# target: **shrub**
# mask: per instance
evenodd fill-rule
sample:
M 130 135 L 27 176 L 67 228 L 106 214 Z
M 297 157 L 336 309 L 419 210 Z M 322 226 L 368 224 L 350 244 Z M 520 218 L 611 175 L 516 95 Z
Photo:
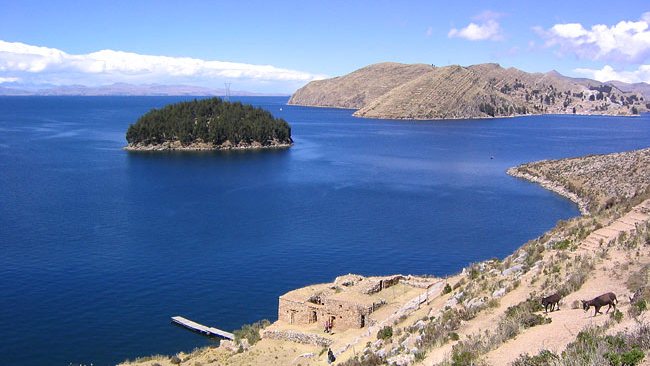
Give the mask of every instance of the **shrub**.
M 246 339 L 250 346 L 261 340 L 260 331 L 270 325 L 270 321 L 265 319 L 251 324 L 247 324 L 243 325 L 240 329 L 234 331 L 235 339 L 236 342 L 240 342 L 242 339 Z
M 639 316 L 642 313 L 647 310 L 647 303 L 645 299 L 640 299 L 633 302 L 632 303 L 628 311 L 628 313 L 631 317 L 635 318 Z
M 390 339 L 393 335 L 393 328 L 390 326 L 385 326 L 379 330 L 377 334 L 377 339 L 381 339 L 383 340 Z
M 449 293 L 453 290 L 452 289 L 448 282 L 444 287 L 442 293 L 444 295 Z
M 618 310 L 616 310 L 610 314 L 610 318 L 619 323 L 623 320 L 623 315 L 621 311 L 617 309 Z
M 564 352 L 554 357 L 543 353 L 549 351 L 543 351 L 536 356 L 521 355 L 513 364 L 515 366 L 552 364 L 557 365 L 600 365 L 623 366 L 634 366 L 639 364 L 645 356 L 643 350 L 650 348 L 650 328 L 647 324 L 643 324 L 631 333 L 619 333 L 615 335 L 603 336 L 604 328 L 600 327 L 589 328 L 579 333 L 575 341 L 568 344 Z M 538 359 L 542 363 L 535 363 Z
M 621 353 L 611 352 L 605 353 L 605 356 L 609 362 L 613 366 L 634 366 L 639 364 L 645 356 L 644 352 L 636 348 L 626 352 Z
M 479 354 L 475 351 L 467 349 L 457 350 L 455 345 L 452 353 L 451 366 L 466 366 L 473 365 L 478 358 Z
M 421 335 L 421 348 L 425 349 L 437 345 L 443 344 L 453 337 L 452 333 L 454 333 L 460 326 L 460 313 L 455 308 L 444 312 L 440 317 L 427 324 Z
M 471 280 L 474 280 L 478 278 L 480 274 L 480 271 L 474 266 L 472 266 L 469 271 L 469 276 Z
M 570 274 L 562 286 L 559 288 L 558 293 L 563 297 L 579 289 L 583 285 L 587 278 L 590 271 L 594 268 L 592 260 L 586 257 L 577 257 L 576 260 L 580 262 L 574 267 L 574 271 Z
M 367 352 L 360 356 L 355 356 L 349 359 L 344 362 L 339 364 L 341 366 L 377 366 L 385 364 L 385 360 L 372 352 Z
M 638 309 L 639 313 L 647 310 L 647 304 L 645 300 L 643 299 L 638 301 L 633 305 Z
M 553 249 L 558 250 L 565 250 L 569 248 L 570 242 L 568 239 L 563 240 L 555 243 L 554 242 Z
M 552 364 L 555 361 L 559 360 L 559 356 L 551 351 L 546 350 L 542 350 L 539 354 L 534 356 L 530 356 L 527 354 L 520 355 L 510 366 L 544 366 Z
M 489 300 L 487 304 L 488 308 L 497 308 L 500 304 L 500 303 L 499 299 L 493 298 Z

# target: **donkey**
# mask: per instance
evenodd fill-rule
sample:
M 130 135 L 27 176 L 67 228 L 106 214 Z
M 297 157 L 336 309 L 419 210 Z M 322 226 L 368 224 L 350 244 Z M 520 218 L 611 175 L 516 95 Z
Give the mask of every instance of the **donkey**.
M 560 294 L 559 293 L 555 293 L 555 294 L 542 298 L 542 306 L 544 306 L 546 314 L 547 313 L 550 306 L 550 311 L 552 312 L 554 311 L 556 306 L 557 306 L 557 310 L 560 310 L 559 306 L 559 302 L 561 298 Z
M 603 314 L 599 311 L 601 307 L 607 305 L 609 306 L 606 312 L 607 314 L 612 307 L 614 307 L 614 311 L 616 311 L 616 305 L 618 301 L 615 294 L 611 292 L 609 292 L 595 298 L 591 300 L 587 301 L 582 300 L 583 309 L 586 313 L 590 306 L 594 306 L 595 311 L 594 318 L 598 313 Z

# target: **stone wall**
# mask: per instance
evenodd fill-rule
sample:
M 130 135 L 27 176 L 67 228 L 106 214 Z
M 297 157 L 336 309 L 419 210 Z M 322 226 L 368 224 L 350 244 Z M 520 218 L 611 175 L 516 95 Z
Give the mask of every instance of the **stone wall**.
M 388 288 L 397 284 L 404 278 L 402 275 L 391 276 L 393 277 L 376 278 L 368 279 L 361 285 L 364 287 L 361 292 L 365 294 L 373 294 L 379 292 L 384 289 Z
M 330 319 L 330 317 L 334 317 L 334 328 L 337 329 L 360 328 L 364 326 L 367 321 L 367 316 L 373 309 L 364 308 L 355 303 L 343 300 L 335 299 L 325 299 L 323 312 L 326 317 L 325 319 Z
M 323 306 L 307 302 L 298 302 L 289 300 L 281 297 L 279 300 L 278 315 L 278 319 L 289 324 L 309 324 L 317 322 L 324 322 L 323 314 L 322 310 Z
M 360 328 L 366 325 L 368 320 L 368 315 L 373 311 L 373 307 L 366 308 L 352 302 L 336 299 L 323 299 L 323 305 L 314 304 L 310 302 L 299 302 L 290 300 L 283 298 L 279 298 L 278 319 L 289 324 L 305 324 L 320 323 L 324 325 L 325 321 L 334 318 L 334 328 L 340 330 L 351 328 Z M 382 304 L 376 304 L 378 308 Z
M 329 347 L 334 342 L 329 339 L 319 335 L 310 333 L 303 333 L 295 331 L 285 330 L 287 331 L 275 330 L 266 330 L 262 332 L 262 338 L 280 340 L 287 341 L 304 344 L 309 344 L 318 346 L 323 347 Z

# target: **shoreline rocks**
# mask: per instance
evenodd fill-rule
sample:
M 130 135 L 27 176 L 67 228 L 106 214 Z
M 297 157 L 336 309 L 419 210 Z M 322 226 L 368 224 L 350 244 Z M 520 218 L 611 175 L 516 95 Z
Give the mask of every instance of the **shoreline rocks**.
M 558 183 L 547 179 L 524 172 L 518 169 L 518 167 L 514 167 L 507 170 L 507 174 L 514 177 L 523 179 L 540 185 L 544 188 L 562 196 L 572 201 L 577 204 L 581 215 L 586 216 L 590 214 L 588 209 L 589 205 L 588 201 L 580 197 L 576 194 L 570 191 L 565 187 Z
M 255 141 L 251 143 L 244 143 L 232 144 L 229 140 L 220 145 L 216 145 L 210 142 L 196 141 L 186 145 L 183 145 L 180 141 L 176 140 L 177 141 L 167 141 L 160 144 L 145 144 L 143 143 L 129 144 L 122 149 L 128 151 L 210 151 L 244 150 L 277 149 L 282 149 L 291 147 L 294 144 L 275 141 L 271 141 L 269 145 L 264 145 L 259 142 Z

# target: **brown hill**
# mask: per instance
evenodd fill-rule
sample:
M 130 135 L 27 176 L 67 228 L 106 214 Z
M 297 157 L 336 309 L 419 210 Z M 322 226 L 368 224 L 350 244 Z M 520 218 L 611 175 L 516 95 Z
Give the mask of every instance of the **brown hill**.
M 372 65 L 362 68 L 344 76 L 323 80 L 312 81 L 295 93 L 289 100 L 289 104 L 297 105 L 327 107 L 358 109 L 394 88 L 419 77 L 429 72 L 432 66 L 421 64 L 410 65 L 386 62 Z
M 497 64 L 480 64 L 467 67 L 457 66 L 436 67 L 421 64 L 411 65 L 392 63 L 383 63 L 368 66 L 344 76 L 312 82 L 300 89 L 291 97 L 289 104 L 357 109 L 355 116 L 377 118 L 406 119 L 440 119 L 477 118 L 534 114 L 588 114 L 631 115 L 647 110 L 643 96 L 637 91 L 625 92 L 613 84 L 603 84 L 593 80 L 568 78 L 554 71 L 547 73 L 529 73 L 513 68 L 505 69 Z

